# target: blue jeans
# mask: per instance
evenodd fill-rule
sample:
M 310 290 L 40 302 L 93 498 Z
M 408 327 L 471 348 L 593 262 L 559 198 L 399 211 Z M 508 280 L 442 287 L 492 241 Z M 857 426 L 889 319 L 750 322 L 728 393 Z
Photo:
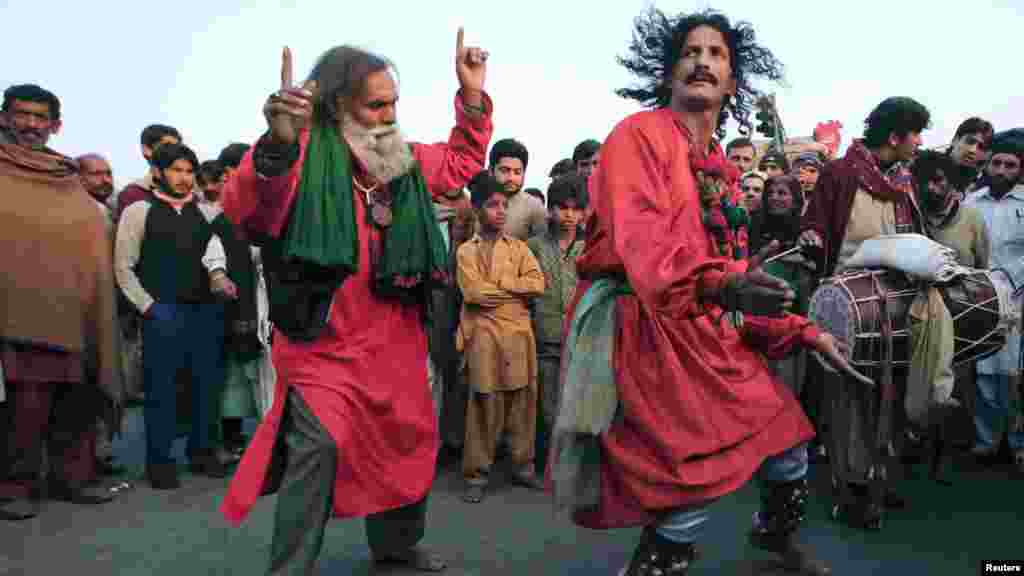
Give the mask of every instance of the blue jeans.
M 992 452 L 996 450 L 1004 432 L 1006 432 L 1009 448 L 1014 452 L 1024 451 L 1024 432 L 1008 430 L 1012 408 L 1019 411 L 1020 407 L 1011 407 L 1009 389 L 1011 381 L 1009 375 L 978 373 L 977 378 L 977 395 L 974 421 L 976 434 L 975 452 Z
M 223 385 L 224 375 L 223 352 L 223 306 L 219 304 L 175 304 L 172 318 L 168 320 L 143 319 L 143 349 L 144 421 L 148 464 L 168 464 L 173 462 L 171 454 L 172 446 L 177 434 L 177 372 L 188 365 L 191 371 L 191 429 L 188 439 L 187 452 L 191 456 L 197 451 L 211 448 L 210 429 L 211 419 L 220 415 L 212 404 L 210 387 Z
M 670 513 L 659 522 L 655 528 L 657 533 L 668 540 L 679 543 L 694 543 L 699 537 L 710 515 L 709 508 L 711 503 L 705 503 L 677 510 Z M 803 443 L 793 447 L 784 452 L 766 459 L 756 473 L 757 479 L 762 482 L 790 482 L 806 476 L 808 465 L 807 444 Z

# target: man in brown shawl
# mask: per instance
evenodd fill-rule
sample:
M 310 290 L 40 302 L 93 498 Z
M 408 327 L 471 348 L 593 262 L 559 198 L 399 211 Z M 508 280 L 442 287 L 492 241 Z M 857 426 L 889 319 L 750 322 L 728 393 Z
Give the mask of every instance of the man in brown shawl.
M 112 500 L 111 492 L 95 486 L 95 419 L 106 407 L 120 405 L 122 391 L 118 365 L 112 256 L 103 216 L 81 185 L 75 162 L 45 146 L 60 127 L 60 102 L 53 94 L 35 85 L 18 85 L 6 89 L 0 114 L 0 193 L 0 252 L 5 253 L 0 274 L 0 357 L 13 410 L 13 432 L 9 436 L 14 455 L 10 474 L 15 485 L 5 485 L 8 500 L 0 511 L 0 517 L 13 520 L 35 516 L 44 493 L 72 502 L 93 504 Z

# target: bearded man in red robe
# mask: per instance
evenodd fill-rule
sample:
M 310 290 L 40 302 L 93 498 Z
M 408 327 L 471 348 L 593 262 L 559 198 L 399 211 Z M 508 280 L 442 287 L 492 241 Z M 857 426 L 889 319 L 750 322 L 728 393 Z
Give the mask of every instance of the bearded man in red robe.
M 749 537 L 753 545 L 781 556 L 787 568 L 803 574 L 831 573 L 792 537 L 803 519 L 808 492 L 806 442 L 815 434 L 793 393 L 769 371 L 763 356 L 779 359 L 801 346 L 814 348 L 839 369 L 852 373 L 834 340 L 804 318 L 787 313 L 795 294 L 784 282 L 760 270 L 766 251 L 747 261 L 734 242 L 726 177 L 714 168 L 726 164 L 719 142 L 729 113 L 749 130 L 747 118 L 754 97 L 753 76 L 780 79 L 782 67 L 768 49 L 756 44 L 752 28 L 711 11 L 669 17 L 653 8 L 637 19 L 629 54 L 619 61 L 643 82 L 618 93 L 652 108 L 622 120 L 603 143 L 600 162 L 589 183 L 594 214 L 587 226 L 593 232 L 577 265 L 581 279 L 564 350 L 562 403 L 556 423 L 550 471 L 557 504 L 571 506 L 575 523 L 596 529 L 645 526 L 642 540 L 622 575 L 684 575 L 696 556 L 694 547 L 714 500 L 737 490 L 756 474 L 762 485 L 762 504 Z
M 243 520 L 261 493 L 278 490 L 270 570 L 272 574 L 312 574 L 330 517 L 366 517 L 367 539 L 375 562 L 400 563 L 421 571 L 443 571 L 446 563 L 418 545 L 425 529 L 427 496 L 434 478 L 439 436 L 427 371 L 428 354 L 424 307 L 432 289 L 449 281 L 447 255 L 431 200 L 462 186 L 481 170 L 492 131 L 490 99 L 484 91 L 487 52 L 464 45 L 462 30 L 458 34 L 455 66 L 461 89 L 454 99 L 455 125 L 446 143 L 427 145 L 406 143 L 397 123 L 398 86 L 388 59 L 348 46 L 335 47 L 320 57 L 303 88 L 292 87 L 290 51 L 283 54 L 282 89 L 270 96 L 264 108 L 269 130 L 246 155 L 223 191 L 223 212 L 261 248 L 274 330 L 272 356 L 278 380 L 273 403 L 242 459 L 221 510 L 235 525 Z

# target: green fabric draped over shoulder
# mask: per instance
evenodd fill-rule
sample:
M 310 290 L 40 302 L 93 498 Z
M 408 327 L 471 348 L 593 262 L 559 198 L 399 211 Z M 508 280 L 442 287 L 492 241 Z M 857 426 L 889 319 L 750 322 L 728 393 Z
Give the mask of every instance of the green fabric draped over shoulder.
M 311 130 L 295 205 L 286 230 L 282 256 L 287 260 L 303 261 L 338 272 L 342 279 L 356 272 L 361 265 L 352 180 L 352 161 L 350 149 L 335 126 L 316 124 Z M 432 200 L 419 166 L 415 164 L 410 171 L 389 184 L 393 223 L 382 231 L 382 249 L 378 255 L 372 249 L 374 288 L 382 292 L 399 292 L 435 283 L 445 285 L 450 282 L 447 251 L 433 212 Z
M 617 299 L 621 296 L 633 295 L 632 288 L 622 278 L 605 277 L 596 280 L 581 297 L 574 310 L 562 355 L 561 376 L 562 396 L 552 435 L 552 445 L 556 455 L 551 470 L 556 511 L 568 510 L 574 512 L 589 510 L 597 505 L 600 492 L 601 437 L 611 426 L 620 409 L 613 365 Z

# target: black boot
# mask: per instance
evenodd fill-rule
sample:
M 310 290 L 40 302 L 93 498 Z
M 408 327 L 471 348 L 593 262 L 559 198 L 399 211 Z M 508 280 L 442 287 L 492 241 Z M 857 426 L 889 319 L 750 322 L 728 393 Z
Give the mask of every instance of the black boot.
M 809 495 L 806 477 L 790 482 L 764 482 L 761 488 L 762 502 L 758 523 L 750 533 L 750 542 L 756 548 L 774 553 L 781 557 L 785 570 L 809 576 L 826 576 L 832 573 L 828 566 L 812 557 L 809 550 L 795 539 L 795 533 L 804 519 L 807 500 Z
M 181 485 L 177 473 L 177 467 L 175 463 L 150 464 L 146 464 L 146 476 L 151 486 L 155 490 L 177 490 Z
M 895 493 L 891 493 L 891 497 L 874 498 L 868 486 L 854 483 L 845 483 L 845 493 L 842 486 L 833 485 L 835 503 L 831 508 L 831 519 L 842 522 L 851 527 L 869 531 L 880 531 L 884 525 L 885 508 L 882 504 L 886 499 L 890 499 L 894 508 L 899 498 Z
M 642 539 L 635 551 L 628 566 L 621 576 L 682 576 L 686 574 L 691 563 L 697 559 L 696 549 L 692 543 L 679 543 L 673 542 L 659 535 L 653 527 L 644 528 Z
M 189 469 L 193 474 L 202 475 L 213 478 L 224 478 L 228 476 L 230 472 L 227 466 L 218 458 L 215 450 L 211 449 L 201 449 L 190 455 Z

